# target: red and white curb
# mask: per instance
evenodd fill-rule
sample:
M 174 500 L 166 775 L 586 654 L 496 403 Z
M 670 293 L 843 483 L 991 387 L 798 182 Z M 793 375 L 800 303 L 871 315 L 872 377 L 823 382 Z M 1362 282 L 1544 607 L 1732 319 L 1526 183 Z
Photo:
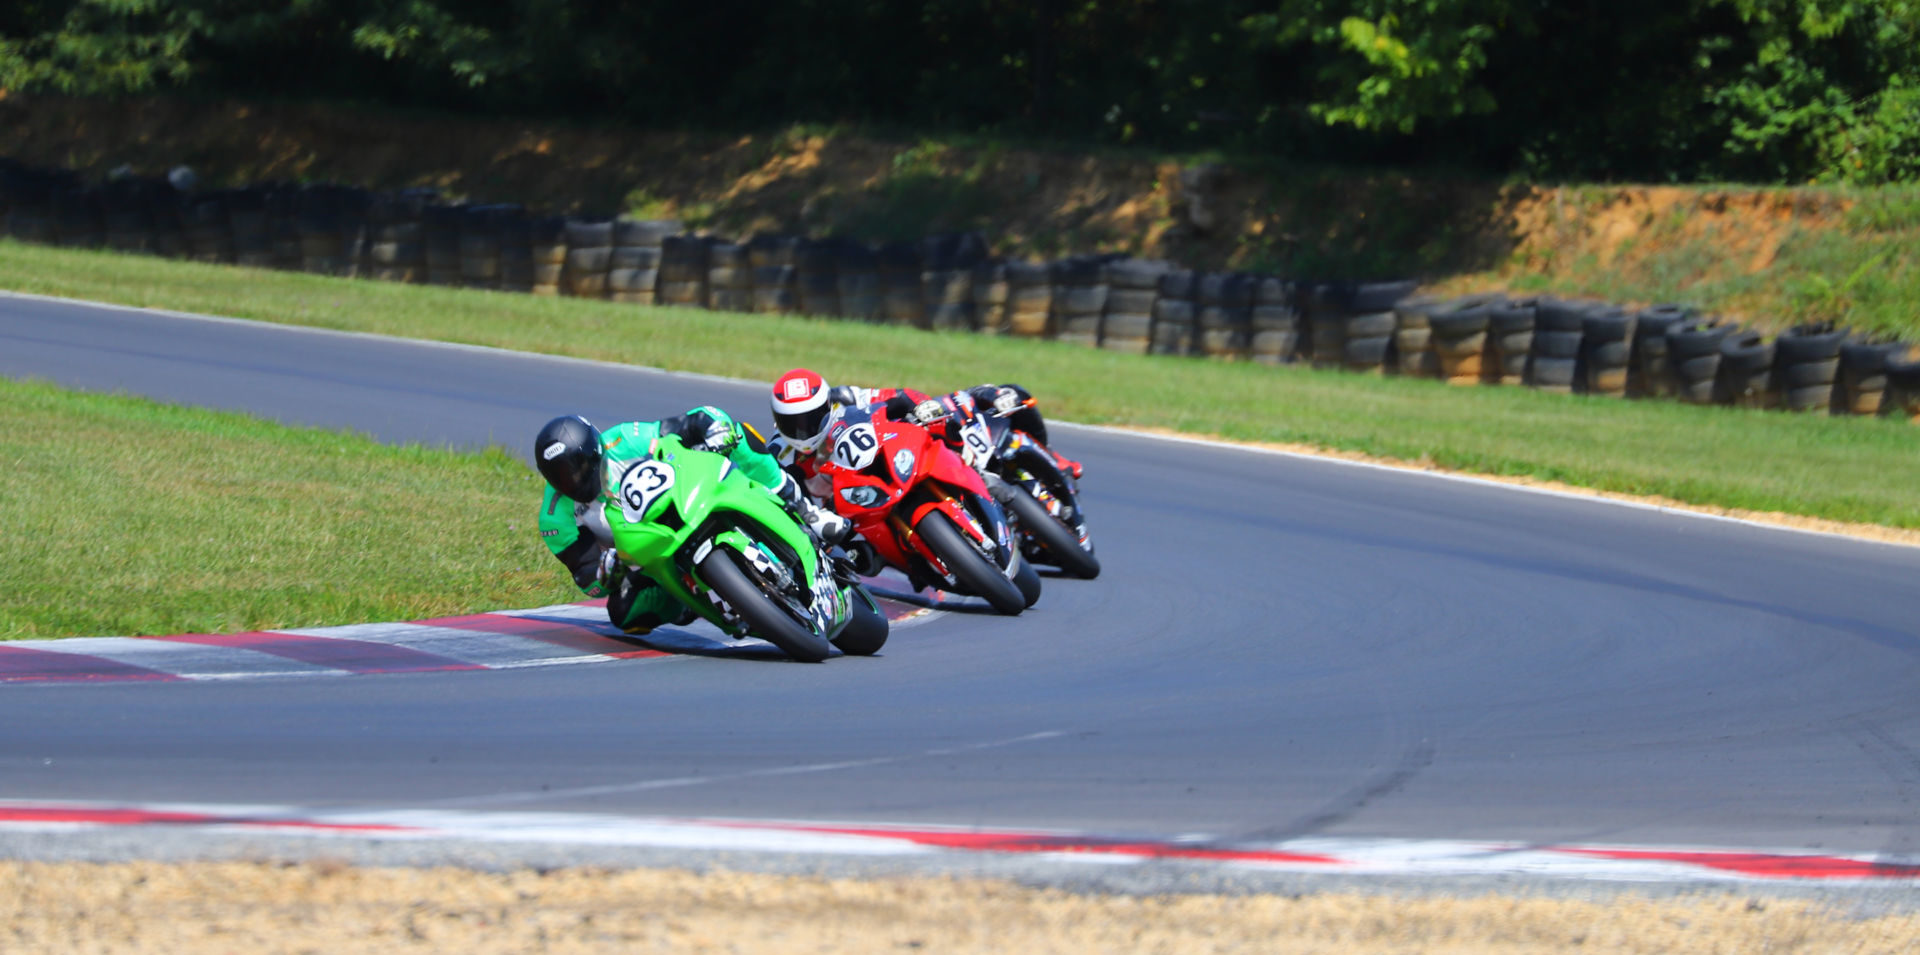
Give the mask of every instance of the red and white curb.
M 1109 838 L 1078 832 L 784 821 L 612 816 L 574 813 L 396 810 L 323 812 L 271 806 L 180 804 L 121 804 L 0 800 L 0 832 L 55 833 L 138 828 L 196 832 L 210 836 L 256 834 L 384 841 L 507 843 L 872 857 L 995 856 L 1114 866 L 1170 862 L 1281 872 L 1374 876 L 1515 876 L 1633 882 L 1920 882 L 1920 860 L 1705 848 L 1557 845 L 1435 840 L 1308 838 L 1269 843 L 1226 843 L 1191 837 L 1175 839 Z
M 608 622 L 603 600 L 416 621 L 224 634 L 186 634 L 144 637 L 100 637 L 0 642 L 0 683 L 105 683 L 197 681 L 507 669 L 694 654 L 762 654 L 773 651 L 763 640 L 729 640 L 709 625 L 659 628 L 642 638 L 626 636 Z M 880 603 L 895 627 L 930 613 L 925 607 L 882 597 Z

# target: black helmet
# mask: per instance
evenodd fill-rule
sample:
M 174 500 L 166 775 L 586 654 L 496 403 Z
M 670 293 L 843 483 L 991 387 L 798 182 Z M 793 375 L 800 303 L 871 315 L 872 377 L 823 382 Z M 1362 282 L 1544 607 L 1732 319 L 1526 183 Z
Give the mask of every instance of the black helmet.
M 582 503 L 590 503 L 598 498 L 602 489 L 602 451 L 599 432 L 586 419 L 575 414 L 552 419 L 540 431 L 533 446 L 537 470 L 562 495 Z

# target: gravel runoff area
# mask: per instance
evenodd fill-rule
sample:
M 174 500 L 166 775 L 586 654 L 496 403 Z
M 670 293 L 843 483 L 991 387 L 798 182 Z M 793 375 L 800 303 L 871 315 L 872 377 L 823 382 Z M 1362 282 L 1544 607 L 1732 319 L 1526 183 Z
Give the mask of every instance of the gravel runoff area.
M 1422 880 L 1262 873 L 1185 864 L 1109 867 L 1038 860 L 981 858 L 940 862 L 526 845 L 407 844 L 263 837 L 229 838 L 124 832 L 6 833 L 0 846 L 0 950 L 12 955 L 87 952 L 201 954 L 205 953 L 574 952 L 881 953 L 911 952 L 1402 953 L 1910 953 L 1920 949 L 1920 893 L 1911 882 L 1877 886 L 1770 882 L 1641 884 L 1507 878 Z

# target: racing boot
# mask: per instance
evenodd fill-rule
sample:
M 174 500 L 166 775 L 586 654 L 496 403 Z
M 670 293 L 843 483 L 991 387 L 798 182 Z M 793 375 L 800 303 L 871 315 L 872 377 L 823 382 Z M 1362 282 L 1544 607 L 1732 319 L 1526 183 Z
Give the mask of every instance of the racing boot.
M 864 539 L 853 539 L 843 545 L 843 550 L 854 573 L 859 576 L 871 578 L 877 576 L 886 565 L 873 546 Z
M 687 625 L 697 619 L 697 613 L 692 608 L 681 603 L 637 569 L 629 569 L 620 575 L 619 580 L 611 587 L 606 608 L 610 622 L 624 633 L 641 637 L 664 624 Z
M 783 473 L 783 482 L 773 490 L 791 513 L 825 544 L 832 546 L 844 543 L 851 533 L 850 523 L 829 509 L 821 507 L 807 498 L 799 484 L 791 475 Z
M 1063 473 L 1067 474 L 1077 481 L 1082 477 L 1083 467 L 1079 462 L 1069 459 L 1055 451 L 1042 445 Z

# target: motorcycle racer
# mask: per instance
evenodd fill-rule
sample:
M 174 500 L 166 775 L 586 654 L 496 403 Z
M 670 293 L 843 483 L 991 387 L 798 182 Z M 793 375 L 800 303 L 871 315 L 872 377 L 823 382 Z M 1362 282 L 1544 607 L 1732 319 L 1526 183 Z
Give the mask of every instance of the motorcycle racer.
M 945 427 L 950 418 L 962 423 L 983 408 L 1010 419 L 1011 424 L 1046 446 L 1046 426 L 1029 391 L 1016 384 L 984 384 L 936 398 L 910 388 L 872 388 L 857 386 L 830 386 L 820 374 L 800 367 L 785 374 L 772 385 L 771 406 L 778 434 L 768 445 L 781 464 L 798 471 L 816 498 L 827 492 L 813 484 L 817 473 L 813 460 L 819 452 L 823 438 L 842 408 L 860 408 L 884 402 L 889 418 L 925 426 L 951 445 L 958 442 L 958 429 Z M 1077 478 L 1083 473 L 1081 464 L 1049 451 L 1063 470 Z
M 795 480 L 767 453 L 766 445 L 757 432 L 716 407 L 702 406 L 660 421 L 622 423 L 603 433 L 579 415 L 555 417 L 537 434 L 533 450 L 537 469 L 547 483 L 538 519 L 540 537 L 556 558 L 567 567 L 577 587 L 589 597 L 606 597 L 609 620 L 626 633 L 643 634 L 665 623 L 687 624 L 697 615 L 636 568 L 626 565 L 612 545 L 612 531 L 602 508 L 616 504 L 611 491 L 628 466 L 646 457 L 658 435 L 673 435 L 691 448 L 724 454 L 746 477 L 773 492 L 802 523 L 828 543 L 840 543 L 849 533 L 845 520 L 809 501 Z

